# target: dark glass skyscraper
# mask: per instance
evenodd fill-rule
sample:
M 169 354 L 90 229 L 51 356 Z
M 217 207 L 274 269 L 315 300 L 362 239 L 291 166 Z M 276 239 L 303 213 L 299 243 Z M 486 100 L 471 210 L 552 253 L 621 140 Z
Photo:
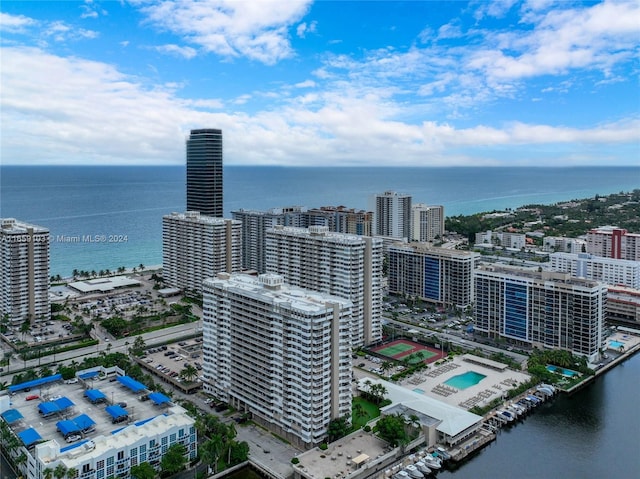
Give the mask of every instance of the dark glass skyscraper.
M 218 217 L 223 217 L 223 152 L 222 131 L 218 129 L 193 129 L 186 143 L 187 157 L 187 190 L 186 199 L 188 211 L 198 211 L 203 215 Z

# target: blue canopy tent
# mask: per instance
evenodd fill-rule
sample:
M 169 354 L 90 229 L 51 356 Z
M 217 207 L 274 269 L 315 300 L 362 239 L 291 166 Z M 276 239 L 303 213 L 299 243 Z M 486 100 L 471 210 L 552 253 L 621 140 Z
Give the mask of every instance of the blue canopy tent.
M 1 414 L 0 416 L 4 419 L 6 423 L 11 424 L 23 418 L 23 415 L 17 410 L 13 409 L 9 409 Z
M 153 401 L 155 405 L 165 404 L 170 402 L 170 398 L 163 394 L 158 392 L 153 392 L 148 395 L 149 399 Z
M 112 418 L 113 423 L 121 422 L 124 420 L 128 419 L 128 413 L 125 409 L 118 405 L 106 406 L 105 410 Z
M 83 414 L 73 419 L 73 422 L 84 432 L 91 430 L 96 423 L 89 416 L 85 414 Z
M 38 406 L 39 413 L 43 415 L 45 417 L 49 416 L 58 412 L 60 412 L 60 407 L 54 402 L 46 402 L 44 403 L 40 403 Z
M 57 429 L 65 438 L 71 435 L 80 433 L 81 429 L 73 420 L 64 420 L 56 423 Z
M 62 397 L 53 401 L 60 409 L 62 411 L 71 407 L 75 405 L 71 400 L 66 397 Z
M 97 370 L 95 371 L 91 371 L 78 375 L 78 378 L 84 380 L 96 377 L 99 375 L 99 371 Z
M 43 439 L 36 430 L 32 428 L 29 428 L 18 433 L 18 436 L 22 441 L 25 446 L 28 447 Z
M 106 395 L 99 390 L 94 389 L 85 391 L 84 395 L 91 403 L 95 404 L 106 401 Z
M 147 389 L 146 386 L 139 382 L 128 376 L 118 376 L 117 379 L 121 384 L 128 388 L 135 393 Z
M 63 379 L 61 374 L 54 375 L 29 381 L 15 385 L 9 386 L 8 390 L 12 393 L 28 389 L 35 388 L 53 382 Z

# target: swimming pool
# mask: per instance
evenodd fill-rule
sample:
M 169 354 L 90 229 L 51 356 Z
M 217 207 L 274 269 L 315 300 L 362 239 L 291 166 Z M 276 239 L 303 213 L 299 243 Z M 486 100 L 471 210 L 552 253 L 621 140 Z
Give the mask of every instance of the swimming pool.
M 622 342 L 614 340 L 610 340 L 609 343 L 609 347 L 610 349 L 619 350 L 620 348 L 625 346 L 626 345 Z
M 546 369 L 551 372 L 556 372 L 563 375 L 564 376 L 568 377 L 572 377 L 580 374 L 576 371 L 575 371 L 568 369 L 561 368 L 554 365 L 548 365 L 547 364 Z
M 425 394 L 425 391 L 422 389 L 418 388 L 414 388 L 413 391 L 418 393 L 421 394 Z
M 468 371 L 468 372 L 455 376 L 444 382 L 447 385 L 457 389 L 462 390 L 475 385 L 479 383 L 483 379 L 487 376 L 473 371 Z

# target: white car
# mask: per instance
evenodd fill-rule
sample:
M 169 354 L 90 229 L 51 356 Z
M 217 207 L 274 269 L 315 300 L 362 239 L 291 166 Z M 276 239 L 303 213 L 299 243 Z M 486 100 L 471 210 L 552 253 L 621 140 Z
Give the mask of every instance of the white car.
M 67 443 L 70 443 L 75 442 L 81 439 L 82 438 L 81 435 L 70 435 L 65 439 Z

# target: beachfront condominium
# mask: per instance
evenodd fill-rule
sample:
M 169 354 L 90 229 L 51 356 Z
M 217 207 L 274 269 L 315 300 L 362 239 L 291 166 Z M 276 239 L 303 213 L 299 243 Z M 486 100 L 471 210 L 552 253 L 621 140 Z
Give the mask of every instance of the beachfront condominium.
M 373 195 L 369 200 L 369 210 L 373 212 L 373 235 L 378 236 L 382 236 L 412 239 L 411 227 L 412 197 L 409 195 L 402 194 L 392 191 L 388 191 L 381 194 Z
M 573 277 L 565 273 L 531 270 L 505 266 L 480 266 L 475 272 L 475 332 L 494 338 L 508 339 L 517 344 L 541 348 L 566 350 L 585 357 L 592 362 L 598 360 L 603 337 L 602 333 L 606 307 L 607 291 L 605 284 L 596 281 Z
M 558 252 L 550 254 L 550 266 L 551 270 L 567 273 L 574 277 L 579 277 L 602 282 L 608 285 L 626 286 L 631 288 L 640 289 L 640 261 L 634 261 L 609 258 L 591 255 L 587 253 L 564 253 Z
M 51 315 L 49 298 L 50 238 L 49 230 L 43 227 L 22 222 L 12 218 L 0 219 L 0 318 L 6 318 L 13 324 L 43 320 L 49 320 Z
M 587 239 L 586 252 L 597 256 L 634 261 L 640 261 L 640 233 L 629 233 L 627 230 L 610 226 L 605 226 L 591 230 L 587 234 Z
M 326 226 L 312 226 L 308 228 L 278 227 L 267 230 L 266 247 L 266 266 L 268 272 L 277 273 L 283 276 L 288 284 L 337 296 L 350 300 L 353 304 L 353 314 L 351 330 L 352 344 L 355 349 L 381 340 L 381 323 L 383 292 L 383 250 L 382 241 L 376 238 L 329 232 Z
M 169 286 L 201 293 L 203 280 L 215 276 L 219 272 L 236 272 L 241 271 L 241 223 L 235 220 L 211 217 L 202 215 L 198 212 L 189 211 L 184 213 L 173 213 L 163 216 L 163 279 Z
M 266 272 L 266 257 L 265 253 L 266 243 L 266 230 L 278 225 L 293 226 L 297 227 L 302 226 L 304 220 L 303 216 L 306 211 L 306 207 L 296 206 L 280 208 L 272 208 L 266 211 L 240 209 L 232 212 L 232 219 L 242 222 L 242 265 L 245 270 L 252 270 L 262 273 Z
M 309 448 L 323 442 L 330 420 L 351 415 L 351 356 L 350 341 L 351 301 L 286 285 L 282 276 L 269 273 L 257 276 L 221 273 L 216 278 L 205 280 L 203 300 L 203 386 L 205 391 L 232 405 L 238 411 L 251 413 L 253 420 L 299 447 Z
M 188 211 L 197 211 L 204 215 L 216 217 L 223 217 L 223 150 L 222 131 L 218 129 L 193 129 L 186 143 L 186 202 Z
M 473 303 L 473 273 L 480 257 L 478 253 L 467 251 L 445 249 L 431 246 L 427 243 L 413 243 L 407 244 L 398 243 L 388 246 L 388 289 L 390 293 L 416 297 L 439 306 L 465 308 Z
M 343 206 L 322 206 L 324 207 L 310 209 L 304 214 L 305 224 L 300 225 L 304 227 L 315 226 L 327 226 L 329 231 L 367 236 L 371 236 L 372 217 L 372 213 L 362 210 L 357 210 L 353 208 L 347 208 Z
M 420 242 L 433 242 L 437 240 L 442 240 L 445 229 L 445 224 L 444 207 L 440 205 L 428 205 L 419 203 L 412 205 L 412 240 Z

